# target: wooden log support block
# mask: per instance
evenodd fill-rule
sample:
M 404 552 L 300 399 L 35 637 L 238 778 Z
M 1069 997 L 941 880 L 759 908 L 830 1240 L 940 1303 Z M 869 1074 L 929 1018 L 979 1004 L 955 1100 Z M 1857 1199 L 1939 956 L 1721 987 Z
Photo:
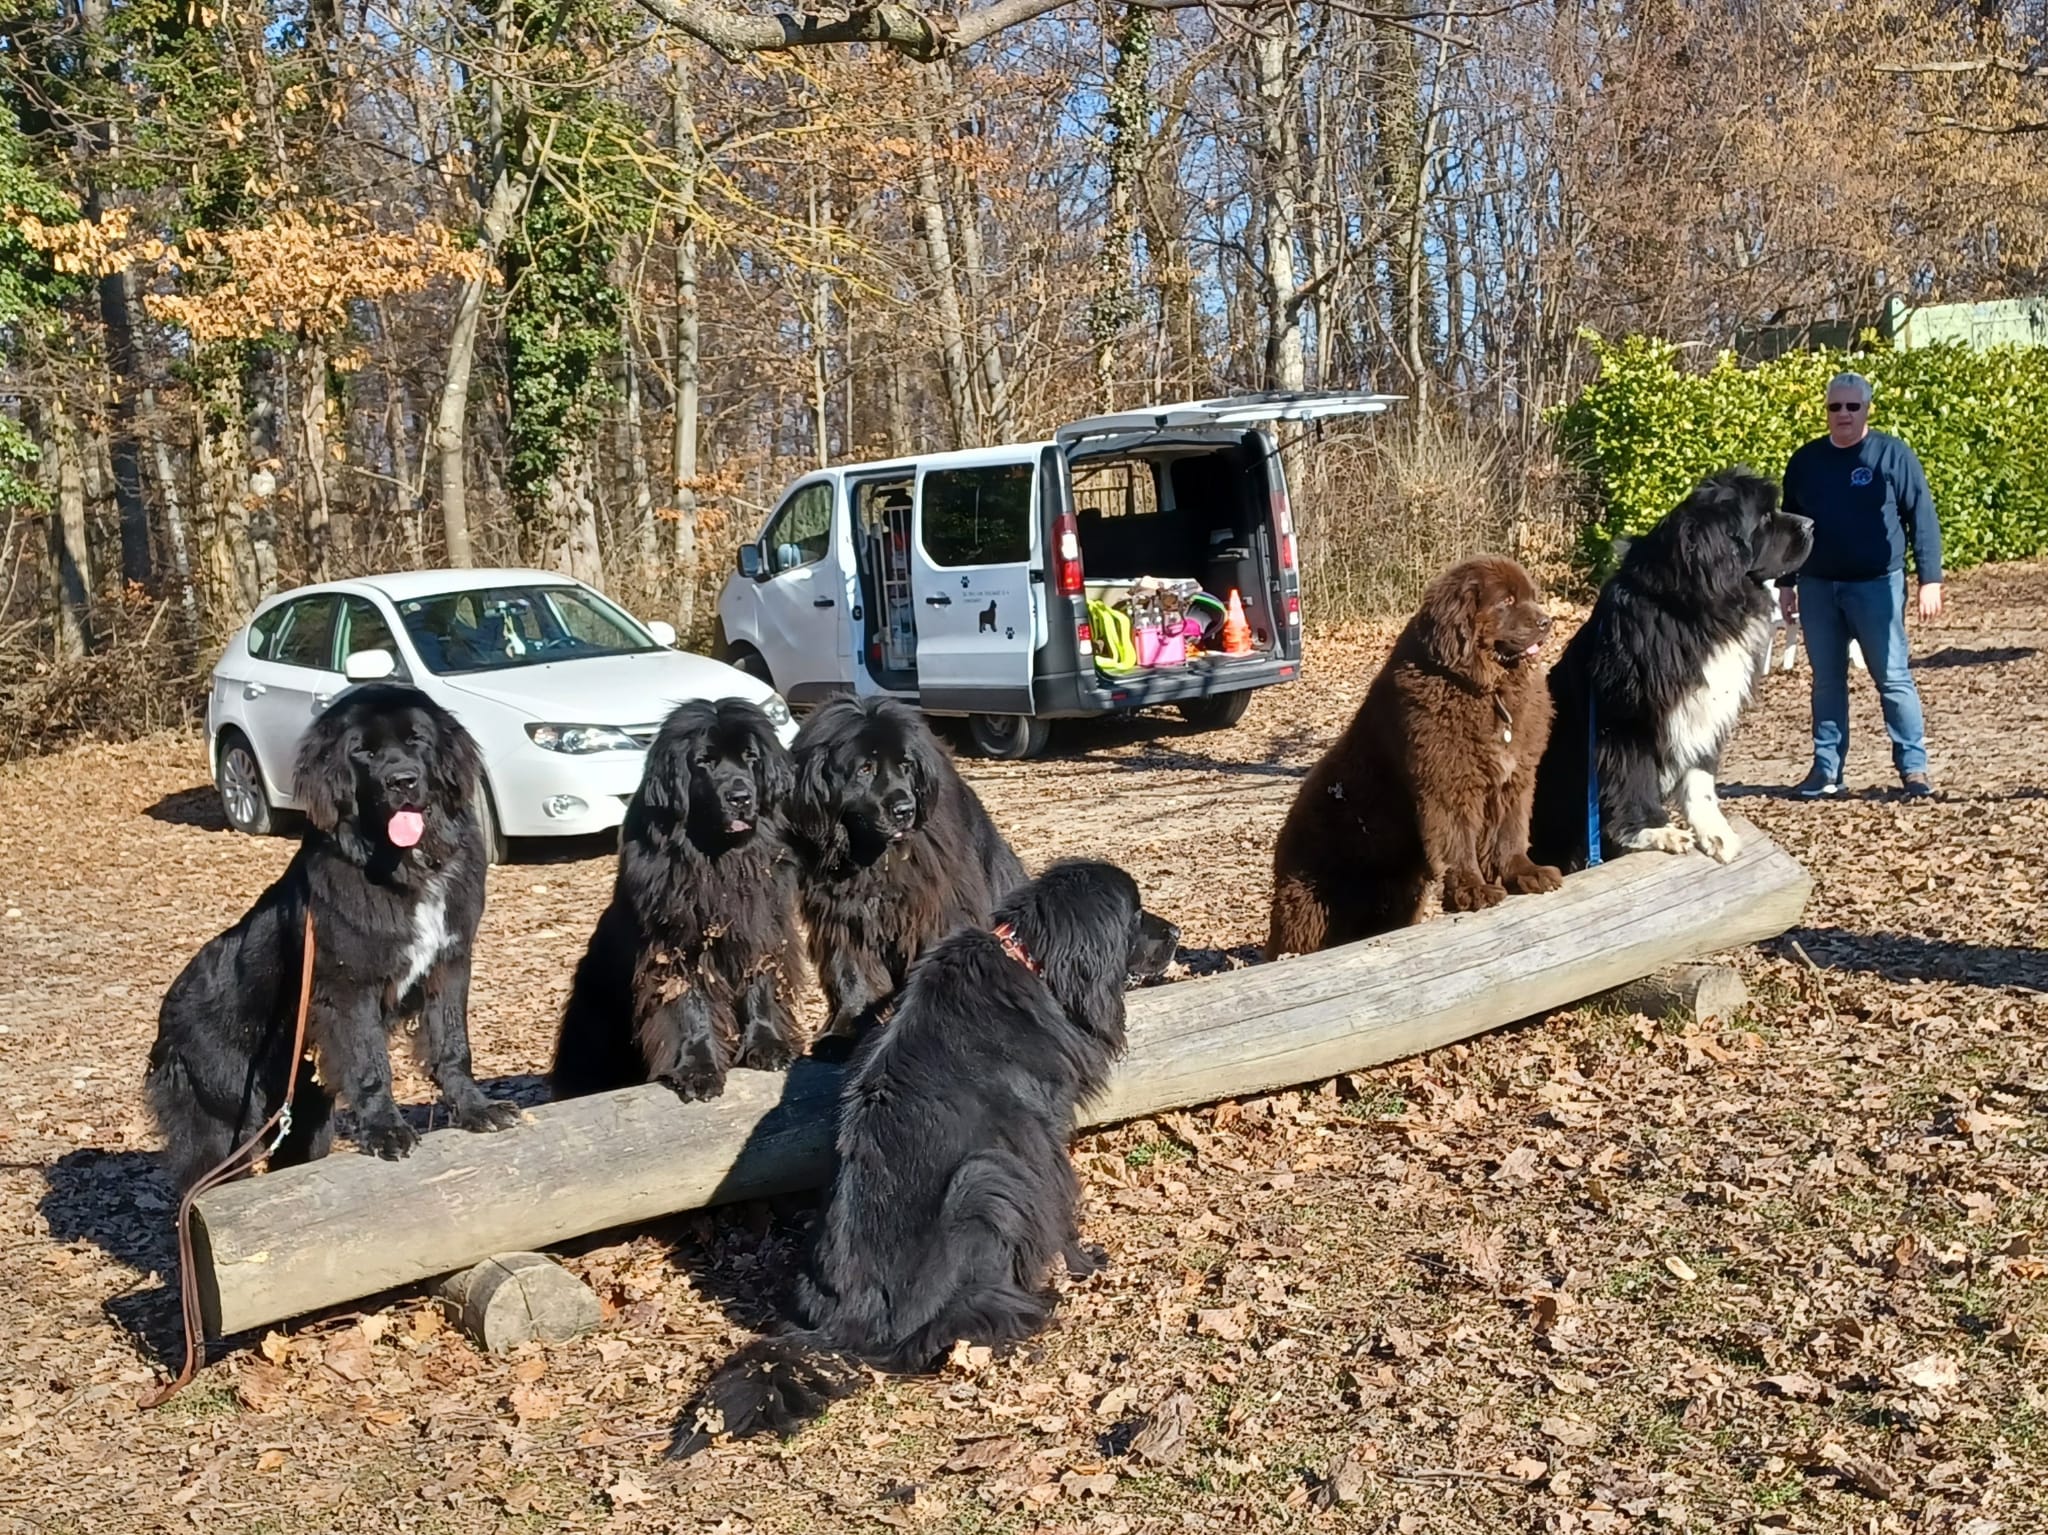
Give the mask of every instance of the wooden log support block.
M 816 1187 L 828 1178 L 840 1069 L 804 1059 L 786 1073 L 733 1072 L 721 1098 L 689 1104 L 652 1085 L 537 1107 L 519 1127 L 501 1134 L 432 1133 L 402 1162 L 343 1154 L 210 1190 L 194 1203 L 193 1241 L 206 1333 L 218 1337 L 462 1269 L 498 1252 L 524 1251 L 698 1207 Z M 1742 853 L 1725 866 L 1698 854 L 1633 853 L 1571 877 L 1557 894 L 1511 898 L 1488 912 L 1454 915 L 1336 950 L 1134 992 L 1129 1005 L 1129 1048 L 1104 1096 L 1083 1109 L 1086 1126 L 1321 1080 L 1442 1046 L 1609 991 L 1634 978 L 1783 933 L 1801 917 L 1812 882 L 1795 860 L 1739 819 Z
M 447 1315 L 473 1342 L 490 1352 L 503 1353 L 530 1341 L 561 1343 L 598 1327 L 603 1313 L 597 1294 L 550 1256 L 537 1252 L 503 1252 L 441 1281 L 435 1291 Z
M 1746 986 L 1734 967 L 1720 963 L 1676 967 L 1630 982 L 1608 994 L 1608 1000 L 1628 1011 L 1659 1019 L 1678 1019 L 1706 1024 L 1727 1022 L 1750 1001 Z

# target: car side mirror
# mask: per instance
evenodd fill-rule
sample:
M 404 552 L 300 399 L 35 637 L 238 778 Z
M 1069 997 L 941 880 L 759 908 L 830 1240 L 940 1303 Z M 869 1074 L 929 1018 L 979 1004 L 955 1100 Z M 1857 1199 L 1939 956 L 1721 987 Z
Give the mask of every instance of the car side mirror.
M 346 678 L 353 683 L 372 682 L 391 678 L 398 670 L 396 659 L 389 650 L 382 647 L 353 652 L 346 658 L 344 670 Z
M 656 620 L 647 624 L 648 633 L 662 646 L 672 648 L 677 644 L 677 632 L 673 626 L 665 621 Z
M 739 574 L 746 578 L 760 580 L 764 574 L 763 552 L 759 544 L 748 544 L 740 547 L 737 552 L 737 567 Z

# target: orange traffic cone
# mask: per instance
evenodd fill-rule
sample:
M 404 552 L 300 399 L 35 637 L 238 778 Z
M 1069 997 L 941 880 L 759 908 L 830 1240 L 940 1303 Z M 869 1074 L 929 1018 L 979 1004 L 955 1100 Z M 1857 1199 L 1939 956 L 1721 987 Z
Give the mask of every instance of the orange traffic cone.
M 1249 625 L 1245 615 L 1238 589 L 1233 588 L 1230 593 L 1222 633 L 1222 649 L 1225 654 L 1242 655 L 1251 652 L 1252 643 Z

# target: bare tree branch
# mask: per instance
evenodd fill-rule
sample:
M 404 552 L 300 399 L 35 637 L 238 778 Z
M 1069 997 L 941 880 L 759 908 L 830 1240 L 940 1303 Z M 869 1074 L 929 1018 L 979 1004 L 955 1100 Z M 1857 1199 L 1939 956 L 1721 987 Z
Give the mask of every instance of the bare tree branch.
M 1913 131 L 1919 134 L 1926 134 L 1945 129 L 1991 136 L 2006 136 L 2048 133 L 2048 120 L 2018 122 L 2009 124 L 1977 123 L 1951 117 L 1934 119 L 1934 126 Z
M 2021 78 L 2048 76 L 2048 66 L 2017 60 L 1988 58 L 1976 60 L 1939 61 L 1916 64 L 1883 64 L 1871 66 L 1875 73 L 1890 75 L 1954 75 L 1992 72 L 2009 74 Z
M 857 4 L 840 16 L 827 16 L 784 10 L 757 14 L 728 9 L 709 0 L 636 0 L 658 20 L 730 57 L 836 44 L 867 43 L 891 47 L 911 58 L 928 62 L 973 45 L 1071 4 L 1075 0 L 1003 0 L 948 16 L 935 15 L 909 5 L 888 2 Z M 1383 21 L 1430 41 L 1444 41 L 1442 35 L 1414 25 L 1425 19 L 1491 17 L 1521 9 L 1537 0 L 1509 0 L 1493 9 L 1470 12 L 1431 9 L 1379 11 L 1341 0 L 1323 2 L 1358 17 Z M 1267 0 L 1134 0 L 1146 11 L 1206 9 L 1216 13 L 1259 9 Z

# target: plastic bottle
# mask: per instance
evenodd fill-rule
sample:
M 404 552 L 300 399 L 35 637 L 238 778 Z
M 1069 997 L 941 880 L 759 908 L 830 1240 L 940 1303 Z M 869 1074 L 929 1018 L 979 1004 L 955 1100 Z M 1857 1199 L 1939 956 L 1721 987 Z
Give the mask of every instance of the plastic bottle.
M 1161 638 L 1160 609 L 1157 597 L 1149 587 L 1141 586 L 1133 592 L 1131 599 L 1131 617 L 1134 643 L 1140 665 L 1148 667 L 1158 664 Z

